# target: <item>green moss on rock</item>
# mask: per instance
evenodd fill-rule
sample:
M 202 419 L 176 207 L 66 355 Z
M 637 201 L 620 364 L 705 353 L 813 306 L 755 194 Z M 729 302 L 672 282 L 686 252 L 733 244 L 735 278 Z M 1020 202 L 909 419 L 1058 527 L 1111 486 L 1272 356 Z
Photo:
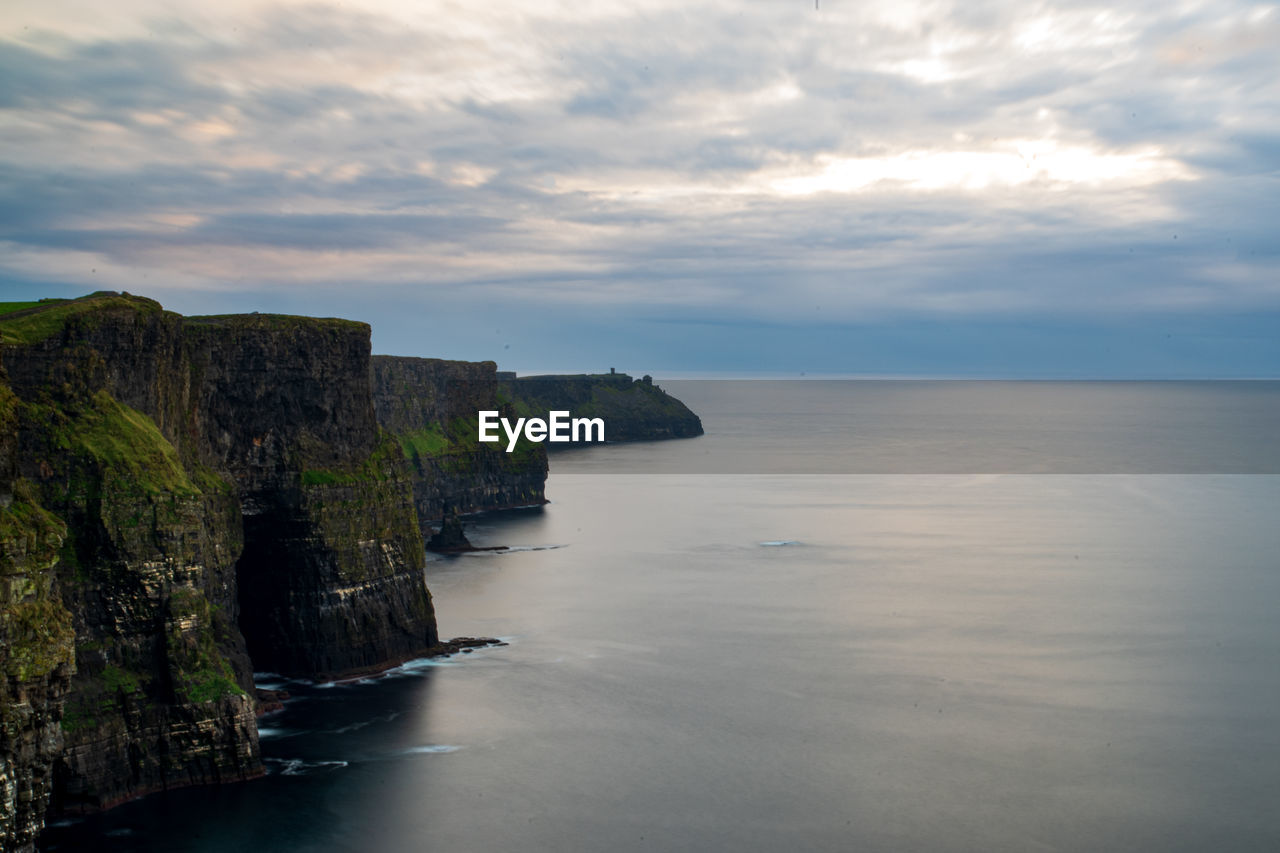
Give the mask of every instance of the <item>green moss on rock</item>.
M 304 467 L 300 474 L 300 481 L 303 486 L 354 485 L 372 482 L 382 482 L 400 476 L 396 464 L 403 452 L 394 437 L 386 433 L 382 433 L 373 451 L 365 459 L 340 467 L 320 468 Z M 301 452 L 297 456 L 306 457 L 307 453 Z
M 386 556 L 383 547 L 395 548 L 410 565 L 421 566 L 425 560 L 401 445 L 393 436 L 384 432 L 373 452 L 361 462 L 343 469 L 304 471 L 301 478 L 305 496 L 304 507 L 320 540 L 334 555 L 338 577 L 345 583 L 354 583 L 385 575 L 391 568 L 377 563 Z M 377 549 L 368 548 L 371 541 L 386 543 Z
M 37 593 L 33 599 L 8 605 L 3 611 L 4 633 L 8 648 L 8 654 L 4 669 L 6 675 L 22 683 L 47 676 L 59 666 L 71 662 L 74 646 L 74 634 L 69 613 L 59 600 Z
M 479 441 L 479 420 L 477 416 L 451 418 L 447 425 L 432 423 L 421 429 L 394 436 L 402 448 L 403 456 L 421 470 L 432 461 L 443 470 L 461 473 L 476 470 L 475 454 L 501 453 L 508 462 L 520 465 L 540 457 L 540 444 L 526 439 L 522 431 L 511 452 L 507 454 L 508 436 L 499 428 L 499 442 L 489 443 Z M 525 417 L 519 413 L 514 417 Z
M 79 700 L 67 702 L 60 725 L 64 734 L 73 736 L 85 732 L 95 730 L 100 724 L 96 713 L 97 709 L 84 701 Z
M 35 502 L 33 489 L 24 480 L 14 483 L 13 497 L 9 505 L 0 507 L 0 673 L 19 684 L 44 679 L 56 669 L 73 661 L 75 638 L 70 615 L 53 587 L 53 567 L 57 562 L 59 550 L 67 530 L 64 523 Z
M 108 663 L 102 673 L 102 679 L 104 686 L 109 693 L 131 695 L 138 692 L 142 687 L 144 679 L 139 674 Z
M 102 474 L 102 478 L 118 492 L 132 494 L 199 495 L 202 489 L 183 466 L 174 447 L 161 433 L 150 417 L 117 401 L 103 389 L 84 400 L 60 401 L 46 397 L 40 402 L 25 404 L 25 416 L 45 437 L 50 455 L 80 458 Z M 207 487 L 224 490 L 230 487 L 212 472 L 197 468 L 197 479 Z M 72 493 L 89 485 L 72 476 L 67 482 Z
M 229 663 L 219 650 L 214 607 L 198 589 L 181 587 L 173 590 L 169 600 L 166 635 L 166 654 L 175 694 L 186 702 L 205 703 L 233 695 L 243 695 L 244 691 L 236 684 L 234 673 Z
M 425 428 L 396 436 L 406 459 L 414 461 L 424 458 L 436 457 L 447 453 L 453 443 L 438 424 L 432 424 Z

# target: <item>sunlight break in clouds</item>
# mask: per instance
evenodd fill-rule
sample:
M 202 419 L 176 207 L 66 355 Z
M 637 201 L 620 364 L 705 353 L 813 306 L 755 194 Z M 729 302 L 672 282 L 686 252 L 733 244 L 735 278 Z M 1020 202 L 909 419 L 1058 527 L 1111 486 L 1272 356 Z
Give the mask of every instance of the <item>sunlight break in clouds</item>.
M 888 156 L 857 158 L 823 156 L 817 159 L 818 172 L 768 180 L 767 185 L 781 195 L 795 196 L 826 192 L 854 193 L 889 181 L 912 191 L 960 189 L 968 190 L 1041 184 L 1057 189 L 1073 185 L 1118 188 L 1139 187 L 1172 180 L 1189 180 L 1194 176 L 1187 167 L 1153 147 L 1132 152 L 1108 152 L 1084 146 L 1062 146 L 1051 140 L 1013 140 L 990 150 L 908 151 Z

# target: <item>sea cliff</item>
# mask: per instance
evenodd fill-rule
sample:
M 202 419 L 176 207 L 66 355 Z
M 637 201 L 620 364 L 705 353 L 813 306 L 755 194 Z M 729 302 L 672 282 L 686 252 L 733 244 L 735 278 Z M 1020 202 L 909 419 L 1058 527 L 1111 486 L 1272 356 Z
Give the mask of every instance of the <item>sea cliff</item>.
M 255 315 L 184 318 L 138 296 L 104 293 L 77 300 L 49 302 L 1 315 L 3 382 L 0 386 L 0 607 L 3 731 L 0 735 L 0 847 L 29 849 L 46 814 L 101 808 L 152 790 L 261 775 L 252 676 L 254 668 L 313 678 L 380 668 L 439 648 L 432 603 L 423 578 L 425 558 L 406 457 L 399 443 L 378 426 L 373 407 L 368 326 L 347 321 Z
M 10 392 L 0 367 L 0 850 L 30 848 L 40 831 L 53 783 L 52 766 L 64 747 L 60 722 L 64 699 L 74 667 L 74 634 L 70 612 L 63 604 L 57 588 L 54 568 L 67 531 L 66 525 L 41 505 L 31 484 L 17 477 L 17 398 Z
M 499 382 L 494 363 L 371 356 L 369 326 L 353 321 L 256 314 L 184 318 L 141 296 L 104 292 L 81 298 L 0 306 L 0 850 L 31 850 L 47 817 L 99 809 L 151 791 L 261 776 L 256 716 L 266 707 L 254 691 L 253 671 L 322 679 L 382 669 L 416 656 L 455 651 L 486 641 L 440 641 L 425 576 L 424 540 L 437 520 L 453 514 L 545 503 L 546 453 L 543 445 L 521 440 L 512 453 L 477 440 L 477 412 L 563 408 L 610 418 L 613 439 L 680 436 L 702 431 L 696 416 L 647 381 L 618 376 Z
M 54 780 L 46 793 L 57 812 L 97 808 L 159 788 L 251 777 L 261 773 L 248 657 L 238 628 L 235 569 L 242 545 L 237 492 L 228 472 L 213 470 L 200 450 L 180 317 L 147 300 L 111 294 L 49 304 L 0 317 L 3 362 L 15 400 L 17 478 L 31 490 L 32 498 L 66 526 L 49 585 L 67 612 L 75 651 L 64 705 L 50 712 L 61 724 L 62 745 L 50 767 L 38 763 L 31 772 Z
M 509 411 L 500 400 L 495 363 L 383 356 L 372 357 L 375 410 L 380 424 L 396 438 L 409 461 L 416 511 L 424 526 L 443 518 L 448 508 L 461 513 L 545 504 L 544 487 L 548 466 L 544 445 L 521 440 L 511 454 L 501 447 L 478 442 L 478 411 L 485 410 Z
M 633 441 L 692 437 L 704 434 L 701 419 L 679 400 L 662 390 L 647 376 L 635 379 L 624 373 L 611 372 L 607 374 L 504 376 L 499 380 L 499 396 L 520 416 L 547 418 L 549 412 L 555 410 L 570 411 L 574 417 L 601 418 L 605 423 L 606 441 Z

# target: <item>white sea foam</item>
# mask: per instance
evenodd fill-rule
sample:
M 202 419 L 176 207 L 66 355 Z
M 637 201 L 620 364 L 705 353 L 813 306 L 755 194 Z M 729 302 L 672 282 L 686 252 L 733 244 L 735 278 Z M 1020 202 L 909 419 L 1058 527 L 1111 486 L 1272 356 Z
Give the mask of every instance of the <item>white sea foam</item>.
M 438 658 L 421 658 L 413 659 L 394 667 L 389 668 L 372 676 L 323 682 L 312 685 L 317 689 L 329 689 L 337 687 L 347 687 L 355 685 L 368 685 L 387 678 L 396 678 L 416 674 L 428 669 L 449 667 L 461 665 L 462 659 L 458 657 L 452 657 L 448 659 Z
M 300 733 L 283 728 L 273 727 L 264 727 L 260 726 L 258 729 L 259 740 L 274 739 L 295 735 Z
M 333 770 L 349 767 L 349 762 L 340 760 L 316 761 L 308 761 L 301 759 L 288 759 L 266 758 L 263 762 L 282 767 L 278 772 L 283 776 L 294 776 L 307 775 L 312 772 Z
M 798 540 L 772 540 L 768 541 L 757 543 L 761 546 L 772 547 L 777 547 L 800 544 Z
M 272 672 L 255 672 L 252 676 L 254 686 L 258 688 L 270 690 L 279 690 L 286 686 L 291 680 L 286 678 L 280 674 Z
M 455 666 L 459 665 L 460 661 L 439 659 L 440 658 L 418 658 L 406 662 L 387 671 L 387 675 L 396 674 L 406 674 L 428 669 Z

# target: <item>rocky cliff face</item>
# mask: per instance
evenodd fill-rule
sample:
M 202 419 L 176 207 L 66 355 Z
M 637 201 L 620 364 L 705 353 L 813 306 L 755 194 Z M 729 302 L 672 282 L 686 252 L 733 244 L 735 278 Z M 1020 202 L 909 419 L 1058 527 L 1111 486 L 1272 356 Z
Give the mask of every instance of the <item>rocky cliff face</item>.
M 448 507 L 463 513 L 545 503 L 546 453 L 542 445 L 522 441 L 510 455 L 497 445 L 479 443 L 477 413 L 482 410 L 510 411 L 499 401 L 496 364 L 384 356 L 372 358 L 375 409 L 379 422 L 397 438 L 410 462 L 414 499 L 419 518 L 424 525 L 442 518 Z
M 188 441 L 181 451 L 156 425 L 164 421 L 175 438 L 181 431 L 176 419 L 189 386 L 181 361 L 181 319 L 147 300 L 103 295 L 3 317 L 4 361 L 17 396 L 19 473 L 33 484 L 42 504 L 67 525 L 55 572 L 60 595 L 74 631 L 75 668 L 62 717 L 63 748 L 54 766 L 53 805 L 67 811 L 95 808 L 159 788 L 251 777 L 261 773 L 248 659 L 237 627 L 234 566 L 241 548 L 238 500 L 231 482 L 201 463 Z
M 241 625 L 256 667 L 289 675 L 326 676 L 387 665 L 421 654 L 438 642 L 431 600 L 423 581 L 425 561 L 406 460 L 397 443 L 384 435 L 375 418 L 370 373 L 369 327 L 348 321 L 244 315 L 229 318 L 190 318 L 186 330 L 196 388 L 199 429 L 213 455 L 212 464 L 230 471 L 240 491 L 246 546 L 238 567 Z
M 530 376 L 501 380 L 499 394 L 509 401 L 518 415 L 546 418 L 551 410 L 569 410 L 573 417 L 602 418 L 605 422 L 606 441 L 631 441 L 691 437 L 704 434 L 700 419 L 680 401 L 653 384 L 648 376 L 635 380 L 627 374 L 602 374 Z
M 369 328 L 358 323 L 265 316 L 183 318 L 137 296 L 98 294 L 0 315 L 1 355 L 12 390 L 0 399 L 0 640 L 1 681 L 0 796 L 10 802 L 0 826 L 5 847 L 26 844 L 38 828 L 46 800 L 62 811 L 101 807 L 155 789 L 244 778 L 261 773 L 251 682 L 253 668 L 313 677 L 384 666 L 427 651 L 438 642 L 406 455 L 376 424 L 370 380 Z
M 17 478 L 17 403 L 0 368 L 0 850 L 30 850 L 43 823 L 45 809 L 52 787 L 52 767 L 62 749 L 61 717 L 62 701 L 74 668 L 74 636 L 70 615 L 59 597 L 54 570 L 67 526 L 40 505 L 30 484 Z

